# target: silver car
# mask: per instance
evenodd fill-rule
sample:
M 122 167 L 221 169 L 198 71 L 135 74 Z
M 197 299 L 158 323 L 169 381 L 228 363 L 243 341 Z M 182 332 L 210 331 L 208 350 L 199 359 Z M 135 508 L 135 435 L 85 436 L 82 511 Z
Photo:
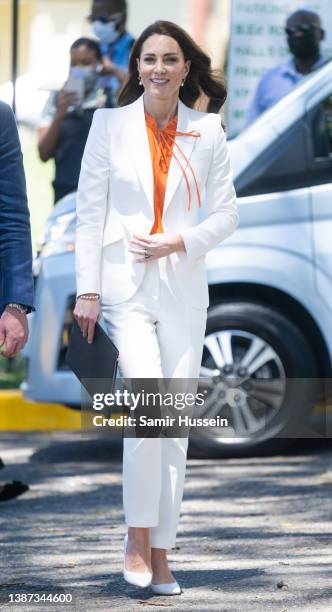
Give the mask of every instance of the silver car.
M 328 427 L 324 410 L 317 409 L 319 380 L 330 379 L 332 355 L 332 63 L 328 62 L 316 72 L 303 79 L 295 89 L 235 139 L 229 141 L 240 215 L 240 225 L 234 235 L 208 254 L 206 260 L 210 294 L 210 304 L 202 365 L 202 376 L 208 385 L 208 396 L 203 409 L 205 416 L 227 415 L 231 425 L 223 436 L 219 429 L 204 431 L 198 428 L 191 431 L 191 447 L 198 454 L 221 456 L 273 452 L 300 435 L 324 435 Z M 37 282 L 36 289 L 37 310 L 32 319 L 30 341 L 28 346 L 29 368 L 24 390 L 26 397 L 41 401 L 60 402 L 74 407 L 80 405 L 80 386 L 66 365 L 65 356 L 75 296 L 74 260 L 75 238 L 75 193 L 59 202 L 49 218 L 39 255 L 35 262 Z

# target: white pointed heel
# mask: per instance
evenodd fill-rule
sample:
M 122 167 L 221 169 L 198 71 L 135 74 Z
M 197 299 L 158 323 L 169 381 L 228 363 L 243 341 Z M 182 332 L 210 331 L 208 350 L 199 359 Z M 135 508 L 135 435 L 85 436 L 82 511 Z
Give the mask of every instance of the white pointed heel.
M 126 569 L 125 564 L 126 553 L 127 547 L 128 535 L 125 535 L 124 540 L 124 554 L 123 575 L 125 580 L 129 583 L 136 586 L 142 587 L 146 587 L 151 584 L 152 576 L 152 572 L 136 572 L 130 571 Z
M 177 581 L 169 583 L 167 583 L 155 584 L 151 583 L 150 587 L 152 591 L 156 594 L 163 595 L 177 595 L 181 593 L 181 589 Z

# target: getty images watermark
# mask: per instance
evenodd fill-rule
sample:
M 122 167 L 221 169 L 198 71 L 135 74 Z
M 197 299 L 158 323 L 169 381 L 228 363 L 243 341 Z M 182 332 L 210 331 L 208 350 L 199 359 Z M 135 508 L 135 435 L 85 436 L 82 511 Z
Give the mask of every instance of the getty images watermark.
M 129 410 L 130 414 L 123 414 L 116 417 L 109 417 L 99 413 L 93 416 L 93 425 L 98 428 L 105 427 L 136 427 L 137 425 L 145 427 L 154 427 L 158 426 L 165 427 L 228 427 L 228 419 L 223 418 L 219 415 L 214 417 L 194 416 L 182 413 L 187 410 L 191 411 L 195 408 L 204 413 L 205 393 L 184 393 L 180 392 L 172 393 L 149 392 L 142 390 L 138 392 L 132 392 L 126 389 L 122 390 L 117 389 L 114 393 L 94 393 L 92 399 L 92 410 L 99 412 L 112 408 Z M 167 412 L 174 410 L 179 414 L 172 415 Z M 144 413 L 145 410 L 151 414 Z M 157 416 L 153 414 L 156 410 Z

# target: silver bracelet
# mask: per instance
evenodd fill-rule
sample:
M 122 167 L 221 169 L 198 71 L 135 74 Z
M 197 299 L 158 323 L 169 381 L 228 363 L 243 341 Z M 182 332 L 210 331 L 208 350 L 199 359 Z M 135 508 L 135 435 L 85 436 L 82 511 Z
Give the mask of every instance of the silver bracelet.
M 87 300 L 95 301 L 99 300 L 100 296 L 99 294 L 82 294 L 78 296 L 77 296 L 76 300 L 80 299 Z
M 27 314 L 28 307 L 27 309 L 27 307 L 17 303 L 8 303 L 5 307 L 5 309 L 9 308 L 10 309 L 15 310 L 21 313 L 22 314 Z

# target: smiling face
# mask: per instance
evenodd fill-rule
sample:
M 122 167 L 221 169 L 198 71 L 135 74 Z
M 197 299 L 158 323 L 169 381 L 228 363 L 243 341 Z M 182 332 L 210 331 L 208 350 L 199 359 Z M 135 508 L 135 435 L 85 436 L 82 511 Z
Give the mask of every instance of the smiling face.
M 173 38 L 165 35 L 153 34 L 143 44 L 140 57 L 137 61 L 138 69 L 146 94 L 154 98 L 164 99 L 171 98 L 178 94 L 182 82 L 186 77 L 190 68 L 190 61 L 185 61 L 183 53 L 177 41 Z

